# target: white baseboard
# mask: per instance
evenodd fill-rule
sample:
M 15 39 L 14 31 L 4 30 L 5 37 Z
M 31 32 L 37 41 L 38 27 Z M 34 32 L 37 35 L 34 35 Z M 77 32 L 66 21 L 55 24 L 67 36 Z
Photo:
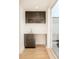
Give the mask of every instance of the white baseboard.
M 50 49 L 52 53 L 55 57 L 57 59 L 58 59 L 56 55 L 57 54 L 55 54 L 53 49 Z
M 23 54 L 22 53 L 24 50 L 24 48 L 22 48 L 21 50 L 20 48 L 19 54 Z

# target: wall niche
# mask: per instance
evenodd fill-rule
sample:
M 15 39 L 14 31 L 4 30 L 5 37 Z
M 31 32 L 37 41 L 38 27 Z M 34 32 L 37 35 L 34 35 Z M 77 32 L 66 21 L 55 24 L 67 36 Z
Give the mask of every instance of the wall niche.
M 25 11 L 25 23 L 46 23 L 46 12 L 44 11 Z

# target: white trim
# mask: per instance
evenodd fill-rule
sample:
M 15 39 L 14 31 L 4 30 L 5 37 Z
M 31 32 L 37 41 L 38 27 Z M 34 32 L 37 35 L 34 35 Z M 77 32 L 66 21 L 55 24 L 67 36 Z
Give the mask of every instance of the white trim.
M 50 59 L 59 59 L 57 57 L 51 48 L 46 48 L 47 51 Z
M 24 50 L 24 48 L 22 48 L 19 53 L 20 54 L 22 54 Z
M 51 53 L 56 57 L 54 58 L 58 59 L 55 53 L 54 54 L 54 50 L 52 48 Z

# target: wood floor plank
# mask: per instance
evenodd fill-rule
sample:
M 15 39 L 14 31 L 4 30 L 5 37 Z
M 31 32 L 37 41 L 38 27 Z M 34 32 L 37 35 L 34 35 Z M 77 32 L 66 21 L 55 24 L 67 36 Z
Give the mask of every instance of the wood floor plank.
M 42 45 L 38 46 L 35 48 L 31 48 L 25 49 L 23 53 L 20 55 L 20 59 L 49 59 L 48 53 L 47 52 L 45 46 L 40 46 Z

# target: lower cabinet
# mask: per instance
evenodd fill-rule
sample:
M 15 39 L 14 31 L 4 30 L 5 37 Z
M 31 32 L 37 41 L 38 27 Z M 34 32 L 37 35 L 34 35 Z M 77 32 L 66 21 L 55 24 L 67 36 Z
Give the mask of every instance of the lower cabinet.
M 32 34 L 24 34 L 24 44 L 25 48 L 35 48 L 35 42 L 34 35 Z

